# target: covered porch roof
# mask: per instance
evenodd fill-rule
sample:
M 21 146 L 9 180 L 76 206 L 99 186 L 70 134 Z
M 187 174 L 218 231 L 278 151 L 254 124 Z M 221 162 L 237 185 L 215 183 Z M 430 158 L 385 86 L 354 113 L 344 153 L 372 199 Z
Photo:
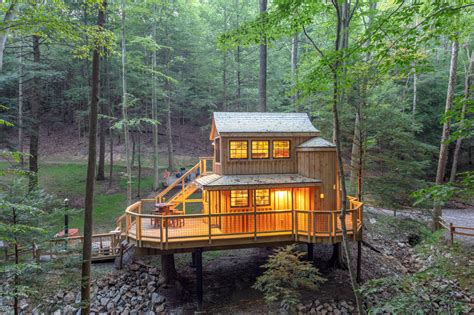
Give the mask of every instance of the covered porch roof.
M 321 183 L 321 180 L 306 177 L 299 174 L 270 174 L 248 175 L 224 175 L 212 174 L 196 179 L 197 184 L 202 188 L 206 190 L 218 190 L 223 189 L 227 190 L 232 189 L 253 188 L 297 187 L 308 187 L 317 185 Z

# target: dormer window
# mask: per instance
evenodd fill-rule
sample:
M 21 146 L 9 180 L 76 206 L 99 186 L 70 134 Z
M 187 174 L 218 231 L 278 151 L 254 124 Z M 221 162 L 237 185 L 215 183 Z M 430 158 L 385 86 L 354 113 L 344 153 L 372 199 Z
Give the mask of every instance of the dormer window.
M 230 159 L 247 159 L 248 157 L 248 142 L 244 140 L 238 140 L 240 141 L 232 140 L 230 142 L 229 140 Z
M 277 140 L 273 141 L 273 158 L 277 159 L 284 158 L 290 158 L 290 141 L 288 140 Z
M 269 157 L 269 141 L 252 141 L 251 154 L 251 158 L 254 159 L 268 159 Z

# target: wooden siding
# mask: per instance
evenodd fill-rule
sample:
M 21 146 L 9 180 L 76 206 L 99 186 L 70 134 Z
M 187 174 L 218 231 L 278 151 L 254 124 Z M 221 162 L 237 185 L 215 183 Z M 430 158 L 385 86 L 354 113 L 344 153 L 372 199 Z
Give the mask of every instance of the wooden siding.
M 338 209 L 338 202 L 337 191 L 338 185 L 336 150 L 314 150 L 312 151 L 299 151 L 297 156 L 298 160 L 298 173 L 307 177 L 320 179 L 322 181 L 320 193 L 324 193 L 324 197 L 321 201 L 321 209 L 324 210 Z
M 289 137 L 291 136 L 281 137 L 268 136 L 262 137 L 257 137 L 250 135 L 248 137 L 230 138 L 233 140 L 245 140 L 249 141 L 249 159 L 241 160 L 231 160 L 229 156 L 229 137 L 221 137 L 221 169 L 219 174 L 226 175 L 253 174 L 289 174 L 298 172 L 296 147 L 300 144 L 311 138 L 311 136 L 307 136 Z M 286 159 L 276 159 L 272 158 L 272 145 L 270 148 L 270 159 L 250 159 L 251 140 L 289 140 L 291 145 L 290 158 Z

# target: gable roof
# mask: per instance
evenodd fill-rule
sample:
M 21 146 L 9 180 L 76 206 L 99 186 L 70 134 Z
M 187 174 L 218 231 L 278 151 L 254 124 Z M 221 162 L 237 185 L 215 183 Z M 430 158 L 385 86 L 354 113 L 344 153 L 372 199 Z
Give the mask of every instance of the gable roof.
M 284 113 L 262 112 L 214 112 L 211 133 L 211 140 L 216 134 L 237 133 L 311 133 L 315 135 L 319 135 L 319 130 L 316 129 L 311 122 L 307 113 Z
M 331 143 L 333 142 L 328 141 L 321 137 L 314 137 L 297 146 L 297 148 L 335 148 L 335 144 Z

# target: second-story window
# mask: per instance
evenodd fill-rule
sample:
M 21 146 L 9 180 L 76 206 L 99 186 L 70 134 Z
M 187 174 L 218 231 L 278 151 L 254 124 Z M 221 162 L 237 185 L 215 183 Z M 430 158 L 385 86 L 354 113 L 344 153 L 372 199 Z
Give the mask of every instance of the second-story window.
M 247 207 L 249 204 L 249 195 L 248 190 L 231 190 L 230 201 L 231 208 L 232 207 Z
M 252 141 L 251 152 L 251 158 L 254 159 L 265 159 L 269 158 L 269 141 Z
M 248 147 L 248 142 L 246 141 L 235 141 L 233 140 L 229 142 L 230 159 L 247 159 L 248 157 L 248 150 L 247 145 Z
M 290 141 L 288 140 L 277 140 L 273 141 L 273 158 L 290 158 Z

